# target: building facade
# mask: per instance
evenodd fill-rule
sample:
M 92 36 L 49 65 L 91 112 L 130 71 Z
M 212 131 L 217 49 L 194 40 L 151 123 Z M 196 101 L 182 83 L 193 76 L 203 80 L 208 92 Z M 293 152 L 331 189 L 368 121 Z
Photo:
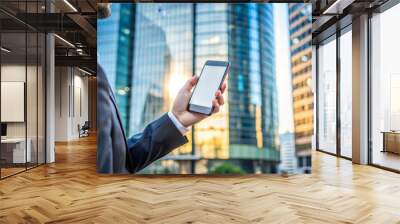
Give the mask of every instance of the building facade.
M 195 125 L 193 133 L 189 138 L 190 143 L 172 152 L 162 160 L 155 163 L 147 169 L 147 172 L 168 172 L 191 173 L 190 164 L 195 163 L 195 173 L 206 173 L 222 163 L 228 161 L 239 166 L 246 172 L 276 172 L 279 161 L 279 144 L 275 72 L 274 61 L 273 8 L 271 4 L 188 4 L 137 4 L 132 7 L 135 17 L 132 32 L 132 68 L 130 72 L 130 104 L 128 136 L 142 131 L 146 124 L 155 119 L 170 109 L 177 92 L 187 79 L 194 74 L 199 74 L 206 60 L 228 60 L 232 64 L 228 81 L 228 91 L 224 94 L 227 102 L 219 113 Z
M 293 174 L 297 172 L 297 161 L 295 155 L 294 133 L 289 132 L 285 132 L 285 133 L 280 134 L 281 155 L 281 160 L 280 169 L 281 173 L 288 174 Z
M 107 74 L 109 81 L 115 92 L 116 99 L 121 117 L 125 130 L 128 130 L 128 125 L 130 121 L 130 114 L 131 84 L 132 57 L 133 39 L 134 18 L 134 9 L 135 5 L 131 4 L 112 4 L 112 14 L 110 18 L 105 20 L 98 20 L 98 33 L 103 34 L 98 36 L 98 46 L 107 46 L 105 47 L 98 47 L 98 60 Z
M 292 75 L 293 104 L 295 135 L 295 141 L 296 153 L 298 157 L 298 165 L 307 169 L 307 167 L 311 167 L 311 145 L 314 125 L 313 122 L 314 98 L 312 90 L 312 81 L 311 83 L 312 73 L 311 67 L 312 62 L 311 31 L 311 4 L 295 3 L 288 4 L 289 16 L 290 42 L 291 53 Z

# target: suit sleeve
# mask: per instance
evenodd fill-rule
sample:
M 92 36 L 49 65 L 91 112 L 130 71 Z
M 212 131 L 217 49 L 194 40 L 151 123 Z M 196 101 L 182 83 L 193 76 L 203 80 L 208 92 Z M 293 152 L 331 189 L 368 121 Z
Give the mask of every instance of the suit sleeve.
M 110 118 L 112 115 L 110 110 L 105 108 L 113 108 L 108 99 L 107 88 L 107 80 L 103 77 L 104 75 L 103 71 L 98 66 L 99 74 L 97 81 L 98 81 L 97 102 L 97 123 L 99 127 L 97 135 L 97 172 L 102 173 L 110 173 L 114 172 L 113 167 L 113 155 L 112 148 L 113 150 L 112 141 L 112 122 Z
M 144 129 L 143 133 L 137 134 L 128 139 L 128 146 L 126 167 L 130 173 L 134 173 L 139 171 L 147 166 L 153 162 L 164 156 L 170 152 L 174 149 L 188 142 L 187 138 L 183 136 L 170 119 L 166 113 L 161 118 L 151 123 Z

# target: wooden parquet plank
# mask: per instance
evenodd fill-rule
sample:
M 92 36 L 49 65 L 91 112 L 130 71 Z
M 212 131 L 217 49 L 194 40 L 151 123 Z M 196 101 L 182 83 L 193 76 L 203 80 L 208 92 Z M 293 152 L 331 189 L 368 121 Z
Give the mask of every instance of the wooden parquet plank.
M 316 152 L 313 153 L 313 173 L 309 175 L 300 175 L 287 178 L 275 175 L 223 176 L 214 177 L 201 175 L 195 176 L 163 175 L 101 175 L 96 173 L 95 163 L 96 155 L 96 138 L 91 137 L 72 142 L 56 144 L 56 163 L 39 167 L 13 177 L 0 181 L 0 223 L 166 223 L 323 223 L 400 223 L 400 175 L 368 166 L 354 165 L 349 161 Z

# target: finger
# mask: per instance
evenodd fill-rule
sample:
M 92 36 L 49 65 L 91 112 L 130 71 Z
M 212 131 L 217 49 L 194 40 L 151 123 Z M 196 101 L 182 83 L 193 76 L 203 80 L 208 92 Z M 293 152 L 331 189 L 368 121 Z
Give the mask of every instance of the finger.
M 225 105 L 224 104 L 224 98 L 221 93 L 218 97 L 217 95 L 217 98 L 216 98 L 218 102 L 219 106 Z
M 220 108 L 219 104 L 218 104 L 217 100 L 213 100 L 213 104 L 214 110 L 213 108 L 213 113 L 215 113 L 219 112 Z
M 227 83 L 223 83 L 223 86 L 222 84 L 220 91 L 221 89 L 221 93 L 224 93 L 225 90 L 227 85 L 225 84 Z
M 184 88 L 190 91 L 196 84 L 198 81 L 199 77 L 198 76 L 194 76 L 192 77 L 185 83 Z

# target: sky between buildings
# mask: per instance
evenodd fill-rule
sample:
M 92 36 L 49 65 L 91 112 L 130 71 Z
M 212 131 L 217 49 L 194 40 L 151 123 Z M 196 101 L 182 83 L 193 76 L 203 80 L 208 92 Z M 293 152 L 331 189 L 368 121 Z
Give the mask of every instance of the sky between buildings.
M 288 7 L 286 3 L 274 4 L 274 17 L 275 39 L 275 50 L 276 70 L 278 102 L 279 126 L 279 133 L 292 132 L 294 131 L 293 116 L 292 96 L 291 73 L 289 39 L 289 34 Z

